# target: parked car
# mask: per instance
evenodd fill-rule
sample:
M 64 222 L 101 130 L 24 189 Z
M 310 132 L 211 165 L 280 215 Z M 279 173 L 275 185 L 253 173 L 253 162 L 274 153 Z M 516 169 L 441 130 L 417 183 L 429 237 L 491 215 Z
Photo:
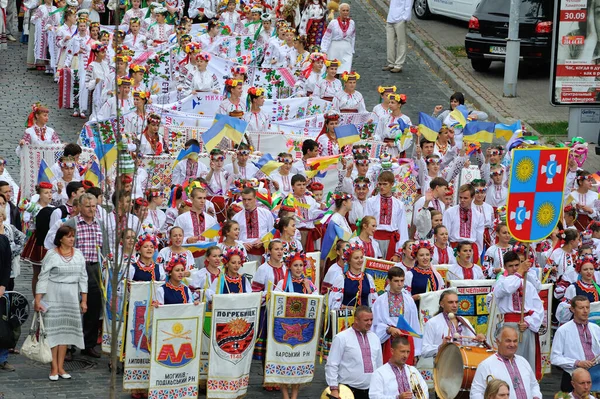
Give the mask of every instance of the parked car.
M 468 21 L 474 13 L 481 0 L 414 0 L 413 9 L 416 16 L 420 19 L 427 19 L 433 14 L 439 15 L 465 21 Z
M 471 61 L 472 66 L 476 71 L 483 72 L 487 71 L 492 61 L 504 61 L 506 53 L 506 39 L 508 35 L 510 4 L 510 0 L 482 0 L 479 6 L 469 21 L 469 29 L 465 39 L 465 49 L 468 57 Z M 541 64 L 549 64 L 551 55 L 554 3 L 554 0 L 521 0 L 519 17 L 520 59 L 528 63 Z

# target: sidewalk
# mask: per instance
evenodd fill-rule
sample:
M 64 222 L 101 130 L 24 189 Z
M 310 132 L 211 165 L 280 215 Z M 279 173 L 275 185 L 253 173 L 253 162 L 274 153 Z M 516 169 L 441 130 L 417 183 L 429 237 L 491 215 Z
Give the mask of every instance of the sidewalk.
M 474 71 L 464 51 L 464 39 L 467 32 L 467 22 L 434 16 L 429 20 L 419 20 L 414 15 L 408 26 L 409 44 L 452 89 L 463 92 L 468 102 L 489 114 L 492 120 L 501 121 L 513 121 L 519 119 L 527 123 L 568 121 L 568 107 L 552 107 L 549 102 L 549 71 L 527 71 L 521 63 L 518 85 L 518 98 L 506 98 L 502 97 L 503 87 L 504 65 L 499 62 L 494 62 L 487 73 L 482 73 Z M 385 20 L 389 5 L 389 0 L 368 0 Z

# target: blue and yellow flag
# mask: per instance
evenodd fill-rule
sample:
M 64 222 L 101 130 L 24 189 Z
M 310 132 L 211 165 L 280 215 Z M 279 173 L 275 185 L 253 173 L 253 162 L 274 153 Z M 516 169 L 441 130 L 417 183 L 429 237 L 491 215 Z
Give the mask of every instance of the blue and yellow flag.
M 274 171 L 284 164 L 274 160 L 270 153 L 265 153 L 257 162 L 253 162 L 256 167 L 266 175 L 268 176 Z
M 197 258 L 203 256 L 206 252 L 206 250 L 212 246 L 216 245 L 216 243 L 211 241 L 199 241 L 195 243 L 186 243 L 182 244 L 182 247 L 188 250 L 193 254 L 194 258 Z
M 207 229 L 202 233 L 200 235 L 209 239 L 212 239 L 220 235 L 221 224 L 217 223 L 216 224 Z
M 335 167 L 341 159 L 341 155 L 333 155 L 331 156 L 327 156 L 311 158 L 307 160 L 307 165 L 309 169 L 305 171 L 306 175 L 309 179 L 317 175 L 320 171 L 324 171 Z
M 115 144 L 97 144 L 95 149 L 95 153 L 98 159 L 100 166 L 107 170 L 113 165 L 117 162 L 118 153 L 117 152 L 117 148 Z
M 495 124 L 492 122 L 473 121 L 468 123 L 467 123 L 463 130 L 463 141 L 468 142 L 493 143 Z
M 495 129 L 496 137 L 503 138 L 507 141 L 509 141 L 515 132 L 522 129 L 521 121 L 517 121 L 510 125 L 504 124 L 496 124 Z
M 90 167 L 86 172 L 84 176 L 84 179 L 89 181 L 93 183 L 95 187 L 99 187 L 100 182 L 104 181 L 104 177 L 102 173 L 98 164 L 94 161 Z
M 243 140 L 244 134 L 248 124 L 246 121 L 226 115 L 220 114 L 216 114 L 213 124 L 206 132 L 202 134 L 202 139 L 206 148 L 210 152 L 219 144 L 223 138 L 228 138 L 237 145 Z
M 422 338 L 422 335 L 414 331 L 410 325 L 403 316 L 404 315 L 398 315 L 398 319 L 396 328 L 398 328 L 403 334 L 416 338 Z
M 173 167 L 174 167 L 181 161 L 185 159 L 191 158 L 192 159 L 197 159 L 200 151 L 199 145 L 193 144 L 187 149 L 184 149 L 180 150 L 180 151 L 175 162 L 174 161 Z
M 458 105 L 453 111 L 449 113 L 449 116 L 457 122 L 458 123 L 452 126 L 460 127 L 464 127 L 463 128 L 467 125 L 469 112 L 465 105 Z
M 350 239 L 352 235 L 345 231 L 338 225 L 334 221 L 330 220 L 327 226 L 326 231 L 323 237 L 321 249 L 321 261 L 328 259 L 334 260 L 336 257 L 336 253 L 335 249 L 338 239 L 342 239 L 346 241 Z
M 442 122 L 435 118 L 422 112 L 419 112 L 419 123 L 418 128 L 419 132 L 423 137 L 429 141 L 434 142 L 437 140 L 438 134 L 442 127 Z
M 356 142 L 360 141 L 360 136 L 358 130 L 354 124 L 349 124 L 337 127 L 334 129 L 337 140 L 340 148 L 346 145 L 350 145 Z
M 42 159 L 40 163 L 40 166 L 38 174 L 37 183 L 38 185 L 42 182 L 52 183 L 52 182 L 55 178 L 54 174 L 48 166 L 44 159 Z
M 564 192 L 568 167 L 569 148 L 544 148 L 542 149 L 515 149 L 512 154 L 512 164 L 510 170 L 507 204 L 507 226 L 512 237 L 521 242 L 532 242 L 542 240 L 548 237 L 556 227 L 563 207 Z

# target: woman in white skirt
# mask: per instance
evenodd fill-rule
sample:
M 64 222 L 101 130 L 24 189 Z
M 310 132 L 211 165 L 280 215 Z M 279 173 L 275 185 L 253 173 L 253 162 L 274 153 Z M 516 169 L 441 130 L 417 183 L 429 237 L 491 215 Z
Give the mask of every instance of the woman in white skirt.
M 85 258 L 79 249 L 74 248 L 75 238 L 75 230 L 68 226 L 61 226 L 57 231 L 54 243 L 57 247 L 46 254 L 42 264 L 42 268 L 37 285 L 34 306 L 35 311 L 45 311 L 43 317 L 48 343 L 52 351 L 51 371 L 49 377 L 50 381 L 56 381 L 60 378 L 67 379 L 72 378 L 64 369 L 64 361 L 68 345 L 72 345 L 84 350 L 82 319 L 81 314 L 87 312 L 87 301 L 88 281 Z
M 350 17 L 350 6 L 343 2 L 339 7 L 340 16 L 330 22 L 322 39 L 321 44 L 321 51 L 327 54 L 327 58 L 340 60 L 341 64 L 338 69 L 338 73 L 349 72 L 352 70 L 352 63 L 354 51 L 356 34 L 355 23 Z

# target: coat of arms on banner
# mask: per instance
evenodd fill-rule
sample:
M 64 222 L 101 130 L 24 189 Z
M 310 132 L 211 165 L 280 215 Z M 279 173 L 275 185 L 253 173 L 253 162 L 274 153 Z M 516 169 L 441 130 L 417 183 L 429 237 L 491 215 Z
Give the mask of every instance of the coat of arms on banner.
M 255 332 L 255 328 L 258 321 L 258 316 L 255 309 L 248 309 L 247 311 L 239 310 L 221 310 L 213 311 L 213 315 L 215 326 L 215 336 L 213 340 L 213 348 L 216 354 L 221 358 L 234 364 L 239 363 L 248 351 L 253 349 L 253 343 Z
M 192 361 L 196 356 L 197 350 L 197 342 L 195 333 L 198 328 L 198 321 L 193 319 L 184 319 L 180 320 L 176 319 L 162 319 L 156 321 L 157 325 L 156 330 L 158 334 L 157 339 L 162 343 L 159 349 L 155 355 L 155 361 L 158 363 L 168 367 L 180 367 L 185 365 Z
M 374 279 L 376 292 L 380 295 L 384 293 L 387 279 L 387 274 L 390 268 L 395 266 L 394 262 L 391 262 L 383 260 L 366 257 L 363 266 L 363 271 L 366 273 L 371 275 Z
M 537 241 L 548 237 L 557 225 L 562 209 L 568 162 L 569 148 L 548 148 L 546 149 L 517 149 L 513 151 L 507 202 L 507 225 L 512 237 L 523 242 Z
M 492 286 L 495 280 L 451 280 L 450 285 L 456 288 L 458 295 L 458 315 L 467 319 L 475 329 L 476 333 L 486 334 L 489 322 L 489 310 L 487 304 L 487 295 L 491 292 Z
M 149 353 L 149 346 L 146 334 L 145 336 L 143 325 L 144 327 L 146 320 L 147 305 L 147 301 L 134 301 L 134 311 L 132 316 L 134 322 L 130 325 L 131 329 L 131 334 L 132 340 L 131 345 L 134 347 L 139 348 L 142 352 Z
M 294 347 L 311 341 L 315 337 L 316 325 L 316 313 L 319 306 L 319 300 L 305 297 L 277 297 L 276 306 L 274 313 L 273 328 L 273 337 L 276 342 Z

